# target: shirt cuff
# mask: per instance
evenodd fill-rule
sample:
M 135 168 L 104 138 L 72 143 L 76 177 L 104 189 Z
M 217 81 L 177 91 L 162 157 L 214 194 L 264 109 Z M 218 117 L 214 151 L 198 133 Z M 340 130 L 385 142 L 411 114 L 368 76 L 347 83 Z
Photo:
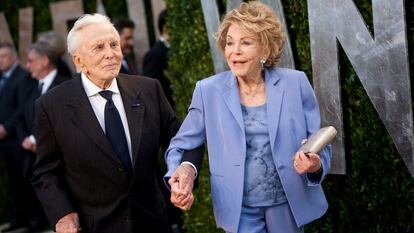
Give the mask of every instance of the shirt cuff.
M 35 139 L 34 135 L 30 135 L 29 138 L 30 141 L 34 144 L 36 144 L 36 137 Z
M 186 161 L 185 161 L 180 164 L 182 165 L 183 164 L 187 164 L 191 166 L 194 170 L 195 171 L 195 175 L 194 180 L 196 178 L 198 173 L 196 168 L 195 165 L 190 162 Z

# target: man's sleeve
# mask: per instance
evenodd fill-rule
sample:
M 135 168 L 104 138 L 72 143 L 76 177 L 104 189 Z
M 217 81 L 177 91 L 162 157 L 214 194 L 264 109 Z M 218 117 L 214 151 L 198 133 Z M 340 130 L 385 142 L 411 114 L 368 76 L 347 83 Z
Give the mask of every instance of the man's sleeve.
M 201 167 L 201 163 L 203 159 L 203 149 L 199 148 L 205 143 L 205 134 L 204 113 L 202 96 L 200 82 L 197 82 L 193 95 L 192 101 L 190 105 L 188 113 L 176 136 L 172 139 L 169 147 L 165 154 L 165 159 L 168 167 L 168 171 L 165 177 L 170 177 L 179 165 L 184 161 L 188 161 L 194 164 L 199 173 Z
M 63 180 L 62 156 L 59 148 L 57 144 L 54 132 L 54 128 L 50 120 L 41 97 L 36 103 L 36 125 L 37 149 L 37 156 L 33 171 L 32 184 L 37 195 L 42 204 L 49 221 L 53 226 L 64 216 L 72 212 L 76 212 L 65 189 L 65 184 Z

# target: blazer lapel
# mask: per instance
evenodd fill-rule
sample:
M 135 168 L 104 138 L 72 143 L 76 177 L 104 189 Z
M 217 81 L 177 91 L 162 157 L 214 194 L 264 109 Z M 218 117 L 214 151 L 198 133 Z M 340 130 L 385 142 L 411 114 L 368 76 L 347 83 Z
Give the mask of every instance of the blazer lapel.
M 240 96 L 236 78 L 229 72 L 228 72 L 226 77 L 225 78 L 225 85 L 227 89 L 224 91 L 223 96 L 226 105 L 229 109 L 238 124 L 242 131 L 243 133 L 244 131 L 244 123 L 241 110 Z
M 73 93 L 77 93 L 68 100 L 67 107 L 71 108 L 73 113 L 71 117 L 72 120 L 75 125 L 86 134 L 87 134 L 94 143 L 104 151 L 107 156 L 115 161 L 121 165 L 121 163 L 114 151 L 112 147 L 106 137 L 97 119 L 87 96 L 83 88 L 81 81 L 80 75 L 70 82 L 74 83 L 73 84 L 71 89 Z
M 284 93 L 284 87 L 278 83 L 281 77 L 277 73 L 272 70 L 272 72 L 268 69 L 265 70 L 266 87 L 267 117 L 269 136 L 272 147 L 273 149 L 273 143 L 275 142 L 277 133 L 280 116 L 283 99 Z
M 118 76 L 117 80 L 118 84 L 121 94 L 128 123 L 130 134 L 131 142 L 132 160 L 132 164 L 134 168 L 137 160 L 138 153 L 138 149 L 140 146 L 141 137 L 143 124 L 145 108 L 143 103 L 139 99 L 140 93 L 138 89 L 133 85 L 128 85 L 127 81 L 128 78 L 123 77 L 119 78 Z

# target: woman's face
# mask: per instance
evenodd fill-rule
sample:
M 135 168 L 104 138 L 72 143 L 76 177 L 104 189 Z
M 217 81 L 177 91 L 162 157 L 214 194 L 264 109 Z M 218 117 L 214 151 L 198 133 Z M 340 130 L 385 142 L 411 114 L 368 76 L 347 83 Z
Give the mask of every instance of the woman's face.
M 261 73 L 261 68 L 260 59 L 266 57 L 263 57 L 264 52 L 261 45 L 256 38 L 252 35 L 247 33 L 241 29 L 238 25 L 232 24 L 229 28 L 227 33 L 225 49 L 225 57 L 229 66 L 231 70 L 234 75 L 240 78 L 255 78 L 260 77 Z

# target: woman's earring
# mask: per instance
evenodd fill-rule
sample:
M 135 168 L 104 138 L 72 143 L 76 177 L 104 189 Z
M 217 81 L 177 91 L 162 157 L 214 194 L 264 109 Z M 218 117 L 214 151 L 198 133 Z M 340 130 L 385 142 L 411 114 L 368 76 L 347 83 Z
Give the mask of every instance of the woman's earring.
M 261 65 L 261 69 L 264 70 L 264 66 L 266 62 L 266 59 L 261 59 L 260 61 Z

